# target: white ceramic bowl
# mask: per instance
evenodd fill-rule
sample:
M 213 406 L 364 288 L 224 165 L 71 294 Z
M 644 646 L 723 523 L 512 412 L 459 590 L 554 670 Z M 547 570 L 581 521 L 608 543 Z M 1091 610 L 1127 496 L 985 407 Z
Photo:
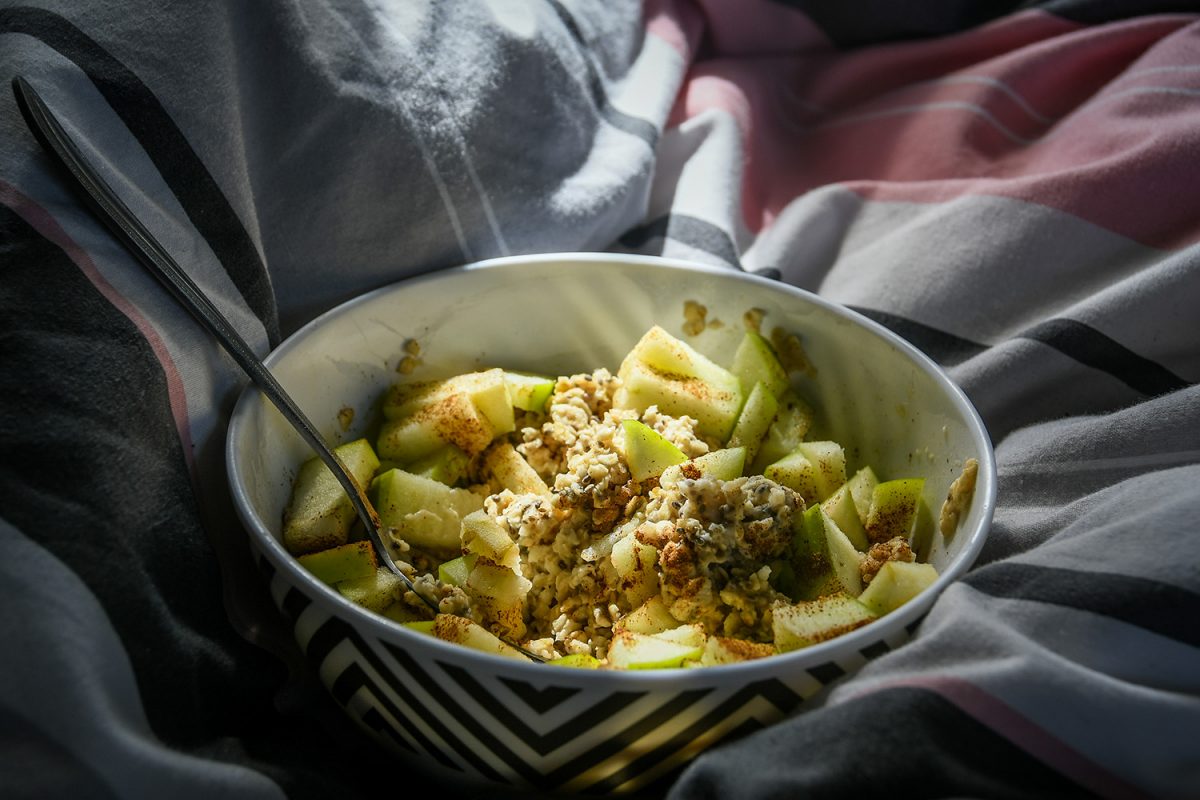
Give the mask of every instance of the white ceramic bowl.
M 418 376 L 437 377 L 490 365 L 563 375 L 605 366 L 615 371 L 622 357 L 655 322 L 680 336 L 685 299 L 701 302 L 723 324 L 689 341 L 721 363 L 728 363 L 743 331 L 742 316 L 750 307 L 765 310 L 764 330 L 779 324 L 799 335 L 819 375 L 796 385 L 817 411 L 820 428 L 813 434 L 846 444 L 851 469 L 869 462 L 882 477 L 925 477 L 925 502 L 935 513 L 968 456 L 979 460 L 977 487 L 969 512 L 949 543 L 936 536 L 930 559 L 941 573 L 934 586 L 897 611 L 839 638 L 788 654 L 723 667 L 652 671 L 577 670 L 514 662 L 426 637 L 357 607 L 301 569 L 280 543 L 280 521 L 298 465 L 312 454 L 258 391 L 248 389 L 236 407 L 228 433 L 227 468 L 237 506 L 281 611 L 294 627 L 295 637 L 334 698 L 359 725 L 384 743 L 502 783 L 572 791 L 632 790 L 728 735 L 741 735 L 801 709 L 805 700 L 881 653 L 903 644 L 939 593 L 966 570 L 980 550 L 992 518 L 996 488 L 994 457 L 988 435 L 970 402 L 929 359 L 888 330 L 844 308 L 784 284 L 736 272 L 663 259 L 599 254 L 558 254 L 497 259 L 412 279 L 361 296 L 321 316 L 287 339 L 266 362 L 324 434 L 337 443 L 356 438 L 370 422 L 373 402 L 396 378 L 404 341 L 416 338 L 428 365 Z M 339 411 L 356 410 L 349 430 L 338 425 Z

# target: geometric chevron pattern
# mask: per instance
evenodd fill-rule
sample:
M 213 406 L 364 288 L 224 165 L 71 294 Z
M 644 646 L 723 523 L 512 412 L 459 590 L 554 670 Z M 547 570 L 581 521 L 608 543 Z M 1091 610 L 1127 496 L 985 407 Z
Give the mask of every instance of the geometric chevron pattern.
M 467 771 L 500 783 L 539 789 L 590 794 L 632 791 L 683 766 L 693 755 L 723 739 L 739 737 L 782 719 L 823 688 L 908 639 L 908 631 L 900 631 L 894 639 L 784 678 L 773 678 L 746 685 L 719 688 L 598 691 L 570 686 L 544 685 L 475 672 L 441 661 L 419 661 L 400 647 L 365 637 L 347 623 L 322 611 L 262 557 L 258 564 L 270 576 L 272 596 L 293 627 L 296 639 L 332 696 L 359 726 L 385 745 L 431 758 L 450 769 Z

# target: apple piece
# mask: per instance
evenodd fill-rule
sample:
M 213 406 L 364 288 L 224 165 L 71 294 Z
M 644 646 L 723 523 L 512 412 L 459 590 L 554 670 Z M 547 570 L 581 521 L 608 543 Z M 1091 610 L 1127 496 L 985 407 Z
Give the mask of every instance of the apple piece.
M 404 625 L 414 631 L 428 635 L 433 635 L 434 620 L 422 620 L 403 621 Z
M 728 447 L 746 447 L 746 462 L 751 463 L 777 414 L 779 406 L 777 399 L 763 380 L 753 385 L 728 441 Z
M 649 598 L 639 606 L 618 620 L 614 624 L 614 630 L 624 629 L 641 634 L 649 635 L 677 627 L 682 623 L 671 614 L 666 603 L 660 596 L 656 595 Z
M 708 359 L 683 342 L 667 334 L 662 328 L 656 326 L 647 332 L 623 361 L 617 374 L 622 383 L 614 397 L 614 408 L 642 411 L 655 404 L 664 413 L 676 416 L 688 416 L 696 420 L 698 433 L 723 442 L 727 440 L 735 424 L 744 399 L 739 379 L 731 373 Z
M 483 507 L 483 498 L 465 489 L 453 488 L 434 480 L 412 474 L 400 469 L 392 469 L 378 477 L 372 485 L 376 507 L 384 528 L 394 528 L 399 536 L 411 545 L 443 553 L 459 552 L 461 548 L 460 529 L 462 517 Z
M 731 447 L 711 451 L 695 458 L 666 468 L 659 477 L 660 485 L 666 488 L 674 487 L 682 479 L 694 479 L 705 477 L 721 480 L 733 480 L 741 476 L 746 462 L 746 449 L 742 447 Z
M 676 626 L 650 635 L 662 640 L 693 647 L 704 646 L 707 638 L 703 625 L 695 623 Z
M 644 423 L 636 420 L 628 419 L 621 421 L 624 434 L 624 456 L 634 479 L 641 482 L 658 476 L 669 466 L 688 460 L 681 450 L 655 430 Z
M 437 614 L 431 622 L 408 623 L 408 627 L 419 632 L 428 634 L 440 639 L 481 651 L 517 660 L 528 661 L 528 657 L 515 648 L 505 643 L 485 628 L 467 618 L 449 614 Z
M 347 580 L 366 577 L 374 574 L 378 567 L 374 548 L 370 542 L 365 540 L 346 543 L 337 547 L 299 556 L 296 560 L 318 579 L 330 585 Z
M 917 478 L 891 480 L 879 483 L 873 489 L 870 509 L 865 525 L 868 538 L 872 544 L 887 541 L 897 536 L 909 539 L 916 520 L 924 486 L 924 479 Z
M 609 646 L 608 659 L 610 666 L 627 669 L 656 669 L 681 667 L 685 661 L 699 659 L 704 649 L 703 645 L 691 645 L 668 641 L 653 636 L 637 633 L 627 629 L 614 629 L 613 637 Z
M 858 599 L 865 606 L 881 616 L 897 609 L 934 583 L 939 575 L 936 568 L 927 563 L 896 561 L 889 561 L 884 563 Z
M 731 372 L 738 377 L 744 389 L 763 382 L 773 398 L 777 398 L 789 388 L 788 374 L 781 364 L 772 347 L 764 337 L 754 331 L 747 331 L 737 349 L 731 367 Z
M 529 580 L 518 574 L 510 567 L 493 562 L 483 557 L 478 557 L 469 574 L 464 589 L 471 601 L 472 607 L 483 619 L 488 628 L 499 631 L 512 641 L 523 638 L 526 631 L 524 619 L 525 598 L 532 585 Z
M 716 636 L 710 636 L 707 640 L 705 649 L 700 659 L 700 666 L 711 666 L 741 662 L 773 655 L 777 652 L 773 645 L 740 639 Z
M 376 446 L 381 457 L 403 463 L 410 463 L 427 456 L 448 444 L 455 446 L 469 455 L 479 454 L 492 442 L 497 432 L 490 420 L 485 417 L 465 393 L 453 392 L 422 406 L 407 416 L 386 420 L 381 427 Z
M 603 662 L 589 654 L 583 653 L 574 653 L 544 662 L 549 665 L 572 668 L 595 669 L 599 668 L 603 666 Z
M 549 487 L 537 472 L 513 446 L 510 442 L 501 440 L 492 445 L 483 456 L 479 471 L 499 490 L 508 489 L 517 494 L 528 493 L 546 495 L 550 493 Z
M 519 372 L 505 371 L 505 377 L 514 407 L 525 411 L 544 412 L 547 403 L 553 392 L 556 382 L 555 378 Z
M 407 472 L 431 479 L 453 487 L 466 477 L 469 458 L 463 451 L 452 445 L 447 445 L 403 467 Z
M 823 595 L 842 593 L 857 597 L 862 591 L 862 582 L 859 567 L 863 556 L 818 504 L 808 507 L 797 524 L 793 544 L 793 563 L 796 575 L 794 597 L 799 600 L 810 600 Z
M 639 542 L 635 536 L 627 535 L 616 540 L 611 549 L 610 559 L 620 581 L 619 585 L 627 602 L 635 607 L 660 591 L 659 576 L 656 569 L 658 552 L 655 547 Z
M 698 352 L 687 343 L 671 335 L 657 324 L 647 331 L 626 357 L 626 361 L 633 357 L 656 371 L 668 374 L 696 378 L 719 387 L 728 387 L 738 383 L 736 376 Z
M 463 553 L 485 558 L 493 562 L 516 570 L 520 563 L 519 549 L 506 530 L 482 508 L 463 517 L 461 523 L 461 546 Z
M 876 614 L 854 598 L 844 594 L 834 594 L 794 604 L 781 603 L 772 607 L 772 623 L 775 646 L 779 652 L 785 652 L 819 643 L 859 628 L 877 618 Z
M 862 524 L 865 526 L 870 510 L 872 495 L 875 487 L 879 481 L 873 469 L 868 465 L 859 470 L 847 481 L 847 485 Z
M 283 544 L 293 556 L 315 552 L 346 544 L 356 513 L 349 497 L 327 466 L 319 458 L 312 458 L 302 465 L 293 486 L 292 494 L 283 516 Z M 367 487 L 380 462 L 367 440 L 359 439 L 334 448 L 334 452 L 360 486 Z
M 377 613 L 381 613 L 393 603 L 399 601 L 405 588 L 401 578 L 384 567 L 378 567 L 374 573 L 368 576 L 339 582 L 335 586 L 337 591 L 352 602 Z
M 864 552 L 870 547 L 863 522 L 858 513 L 851 491 L 849 483 L 845 483 L 820 504 L 823 510 L 858 550 Z
M 757 455 L 752 462 L 750 474 L 762 474 L 766 466 L 794 452 L 804 438 L 811 426 L 814 415 L 813 409 L 794 391 L 789 389 L 778 400 L 778 409 L 775 417 L 760 444 Z
M 465 585 L 471 569 L 475 560 L 475 555 L 467 554 L 442 563 L 438 568 L 438 580 L 444 584 L 461 587 Z
M 762 469 L 763 476 L 773 481 L 796 491 L 804 500 L 807 505 L 818 501 L 817 478 L 817 469 L 802 451 L 797 450 Z
M 844 451 L 841 445 L 833 441 L 806 441 L 799 444 L 797 448 L 809 461 L 815 469 L 814 480 L 817 492 L 816 499 L 822 501 L 828 498 L 839 487 L 846 482 L 846 460 Z
M 458 407 L 463 400 L 470 402 L 489 423 L 497 435 L 515 430 L 515 419 L 512 400 L 505 372 L 497 368 L 488 370 L 463 374 L 439 381 L 413 382 L 393 384 L 385 394 L 382 409 L 385 419 L 392 421 L 401 420 L 420 414 L 426 409 L 448 403 L 449 397 L 458 396 L 459 400 L 449 401 L 450 407 Z

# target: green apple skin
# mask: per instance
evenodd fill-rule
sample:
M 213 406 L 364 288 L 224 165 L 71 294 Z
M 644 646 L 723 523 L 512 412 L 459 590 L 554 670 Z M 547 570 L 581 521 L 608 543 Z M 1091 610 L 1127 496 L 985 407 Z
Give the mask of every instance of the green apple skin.
M 755 456 L 777 414 L 779 407 L 778 401 L 765 382 L 760 381 L 753 385 L 727 444 L 728 447 L 744 447 L 746 451 L 746 461 L 751 464 Z
M 888 561 L 879 570 L 858 599 L 865 606 L 880 615 L 890 613 L 911 600 L 934 583 L 939 575 L 936 568 L 927 563 Z
M 775 417 L 768 429 L 751 464 L 750 474 L 762 474 L 766 466 L 779 460 L 796 450 L 811 427 L 814 416 L 813 410 L 795 391 L 788 389 L 778 400 L 778 409 Z
M 788 375 L 768 341 L 762 335 L 752 331 L 746 331 L 735 353 L 730 371 L 739 378 L 744 388 L 752 387 L 758 383 L 764 383 L 773 397 L 778 398 L 789 388 Z
M 285 548 L 294 555 L 311 553 L 345 544 L 356 513 L 349 497 L 327 466 L 319 458 L 312 458 L 302 465 L 295 480 L 291 497 L 284 514 L 283 541 Z M 363 438 L 335 447 L 334 452 L 360 486 L 367 487 L 379 465 L 379 460 L 369 442 Z
M 404 587 L 403 580 L 386 568 L 380 566 L 372 575 L 340 582 L 335 585 L 335 589 L 350 601 L 374 612 L 382 614 L 387 607 L 399 600 Z
M 556 382 L 554 378 L 526 373 L 506 371 L 504 376 L 509 388 L 513 406 L 518 409 L 540 413 L 545 411 L 546 404 L 553 393 Z
M 869 623 L 877 618 L 876 614 L 854 598 L 844 594 L 834 594 L 790 605 L 780 604 L 772 607 L 772 621 L 775 645 L 779 652 L 786 652 L 819 643 L 851 631 Z
M 371 576 L 376 572 L 378 565 L 374 548 L 370 542 L 364 540 L 346 543 L 337 547 L 299 556 L 296 560 L 317 578 L 327 584 L 332 585 L 342 581 Z
M 660 485 L 667 488 L 674 487 L 682 478 L 694 479 L 705 477 L 720 480 L 733 480 L 741 476 L 746 462 L 746 451 L 744 447 L 731 447 L 715 450 L 687 461 L 667 467 L 660 476 Z
M 639 634 L 629 630 L 615 630 L 608 652 L 608 661 L 610 666 L 626 669 L 662 669 L 683 667 L 685 661 L 698 660 L 703 653 L 704 645 L 699 646 L 668 641 L 651 635 Z
M 861 593 L 862 585 L 859 567 L 862 555 L 818 504 L 807 508 L 796 527 L 792 561 L 796 575 L 794 585 L 797 599 L 808 600 L 834 593 L 843 593 L 853 597 Z
M 658 477 L 667 467 L 687 461 L 687 457 L 680 449 L 652 428 L 637 420 L 628 419 L 621 422 L 624 433 L 624 456 L 634 479 L 641 482 Z
M 483 498 L 465 489 L 453 488 L 434 480 L 415 475 L 400 469 L 392 469 L 377 477 L 372 486 L 376 509 L 385 528 L 394 528 L 399 536 L 412 545 L 441 553 L 460 552 L 460 529 L 462 517 L 483 507 Z
M 823 510 L 858 550 L 864 552 L 870 547 L 863 521 L 860 517 L 852 496 L 849 483 L 840 487 L 821 504 Z
M 921 501 L 924 485 L 924 478 L 908 478 L 881 482 L 876 485 L 872 492 L 871 506 L 865 526 L 868 538 L 872 544 L 887 541 L 898 536 L 907 539 L 911 536 Z

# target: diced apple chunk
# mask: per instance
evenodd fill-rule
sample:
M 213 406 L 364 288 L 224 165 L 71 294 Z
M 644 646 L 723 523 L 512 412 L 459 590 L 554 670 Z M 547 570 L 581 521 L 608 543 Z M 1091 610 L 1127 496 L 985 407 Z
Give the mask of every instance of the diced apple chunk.
M 809 600 L 825 595 L 840 593 L 856 596 L 863 590 L 859 567 L 862 557 L 842 531 L 838 528 L 818 504 L 810 507 L 802 515 L 793 543 L 793 558 L 796 599 Z
M 872 544 L 887 541 L 895 537 L 901 537 L 907 540 L 911 536 L 921 501 L 925 480 L 918 478 L 910 478 L 880 482 L 873 488 L 871 506 L 865 526 L 868 538 Z
M 763 382 L 773 397 L 779 397 L 788 387 L 789 382 L 787 372 L 780 363 L 771 346 L 763 336 L 752 331 L 747 331 L 737 349 L 730 369 L 741 381 L 744 389 L 748 390 L 757 383 Z
M 622 421 L 624 437 L 624 457 L 634 479 L 640 482 L 659 476 L 667 467 L 686 461 L 687 457 L 680 449 L 655 430 L 644 423 L 636 420 L 627 419 Z
M 384 567 L 378 567 L 372 575 L 340 582 L 335 585 L 337 591 L 352 602 L 377 613 L 381 613 L 389 606 L 400 599 L 404 588 L 402 579 Z
M 657 669 L 682 667 L 685 661 L 699 659 L 705 646 L 684 644 L 668 641 L 654 636 L 636 633 L 627 629 L 615 630 L 608 650 L 608 661 L 611 666 L 627 669 Z
M 284 513 L 283 530 L 283 545 L 294 555 L 310 553 L 346 544 L 356 513 L 349 497 L 335 476 L 320 459 L 312 458 L 302 465 L 295 481 L 291 498 Z M 336 447 L 334 451 L 360 486 L 367 487 L 380 463 L 374 451 L 365 439 L 359 439 Z
M 600 668 L 604 663 L 590 654 L 582 653 L 576 653 L 549 660 L 545 662 L 548 665 L 572 668 L 595 669 Z
M 938 576 L 937 570 L 931 564 L 899 561 L 889 561 L 884 563 L 858 599 L 862 604 L 878 614 L 883 615 L 895 610 L 919 594 L 935 582 Z
M 795 451 L 804 438 L 811 426 L 814 414 L 813 409 L 792 390 L 787 390 L 778 399 L 778 410 L 761 443 L 758 452 L 751 465 L 750 474 L 762 474 L 766 466 Z
M 854 502 L 848 482 L 840 487 L 821 504 L 823 510 L 858 550 L 865 552 L 869 546 L 865 528 Z
M 742 409 L 728 442 L 728 447 L 744 447 L 746 451 L 746 460 L 751 464 L 778 412 L 779 403 L 765 382 L 760 381 L 753 386 Z
M 701 666 L 711 666 L 736 663 L 771 656 L 777 652 L 774 645 L 739 639 L 715 636 L 710 636 L 707 640 L 705 649 L 700 659 Z
M 622 383 L 614 398 L 614 408 L 642 411 L 653 405 L 665 413 L 676 416 L 688 416 L 696 420 L 698 433 L 725 442 L 732 431 L 743 402 L 742 390 L 737 377 L 656 326 L 647 333 L 623 360 L 618 375 Z
M 377 478 L 373 486 L 377 510 L 384 528 L 394 528 L 399 536 L 411 545 L 445 553 L 460 551 L 460 532 L 461 518 L 483 506 L 483 498 L 465 489 L 452 488 L 432 479 L 421 477 L 399 469 L 392 469 Z
M 364 540 L 346 543 L 337 547 L 299 556 L 296 560 L 318 579 L 328 584 L 332 585 L 342 581 L 367 577 L 374 574 L 378 567 L 374 548 L 370 542 Z
M 497 441 L 484 454 L 481 464 L 481 473 L 488 478 L 496 490 L 508 489 L 516 494 L 549 494 L 549 487 L 536 471 L 508 441 Z
M 735 479 L 741 476 L 746 462 L 746 449 L 742 447 L 730 447 L 711 451 L 695 458 L 666 468 L 659 479 L 663 488 L 672 488 L 682 479 L 697 479 L 703 477 L 726 481 Z
M 486 510 L 481 508 L 463 517 L 461 524 L 461 547 L 464 553 L 485 558 L 495 563 L 511 568 L 518 568 L 520 561 L 519 548 L 502 526 L 489 515 Z
M 446 445 L 424 457 L 409 464 L 404 467 L 407 472 L 431 479 L 450 486 L 455 486 L 466 476 L 469 459 L 463 451 L 452 445 Z
M 627 603 L 636 606 L 660 591 L 659 578 L 656 568 L 658 553 L 654 547 L 640 542 L 632 535 L 627 535 L 614 542 L 610 555 L 610 559 L 620 582 L 619 586 Z
M 482 626 L 466 618 L 448 614 L 438 614 L 432 621 L 408 624 L 410 628 L 446 641 L 469 647 L 473 649 L 516 660 L 529 661 L 528 657 L 515 648 L 505 643 Z
M 642 604 L 629 613 L 620 618 L 614 625 L 614 630 L 623 629 L 642 634 L 649 635 L 680 626 L 681 622 L 671 614 L 666 604 L 661 597 L 656 595 L 649 598 Z
M 778 604 L 772 607 L 772 622 L 775 646 L 780 652 L 784 652 L 817 644 L 861 627 L 876 619 L 877 615 L 853 597 L 843 594 L 836 594 L 794 604 Z
M 541 412 L 545 410 L 546 403 L 552 394 L 556 383 L 555 379 L 550 377 L 510 371 L 506 371 L 505 375 L 514 407 L 526 411 Z
M 520 639 L 525 635 L 526 627 L 524 619 L 525 599 L 531 585 L 530 581 L 517 574 L 512 568 L 478 557 L 470 572 L 464 589 L 470 598 L 474 610 L 478 612 L 490 629 L 501 631 L 508 639 Z

